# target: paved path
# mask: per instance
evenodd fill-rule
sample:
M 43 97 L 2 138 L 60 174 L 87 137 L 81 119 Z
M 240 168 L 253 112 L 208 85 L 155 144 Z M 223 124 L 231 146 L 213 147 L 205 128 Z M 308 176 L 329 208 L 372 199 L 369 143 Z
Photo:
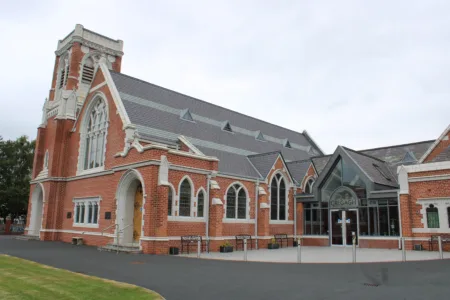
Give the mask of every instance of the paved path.
M 194 258 L 146 255 L 133 255 L 98 252 L 95 247 L 78 246 L 57 242 L 22 241 L 0 236 L 0 252 L 60 268 L 91 275 L 138 285 L 154 290 L 169 299 L 316 299 L 448 299 L 450 294 L 450 260 L 441 260 L 400 263 L 342 264 L 298 264 L 243 262 L 211 260 L 199 260 Z
M 352 251 L 352 247 L 301 247 L 301 260 L 305 263 L 351 263 L 353 255 Z M 261 262 L 274 262 L 297 263 L 297 247 L 286 247 L 281 249 L 273 250 L 264 249 L 258 250 L 248 251 L 247 260 Z M 402 261 L 402 251 L 395 249 L 380 249 L 356 248 L 356 256 L 357 262 L 387 262 Z M 244 252 L 240 250 L 229 253 L 222 253 L 216 252 L 206 253 L 202 253 L 201 258 L 208 259 L 233 260 L 240 261 L 244 261 Z M 435 251 L 406 251 L 406 255 L 407 261 L 422 260 L 435 260 L 439 258 L 439 252 Z M 193 257 L 197 257 L 196 250 L 195 253 L 185 254 L 182 256 Z M 450 252 L 443 252 L 444 258 L 450 258 Z

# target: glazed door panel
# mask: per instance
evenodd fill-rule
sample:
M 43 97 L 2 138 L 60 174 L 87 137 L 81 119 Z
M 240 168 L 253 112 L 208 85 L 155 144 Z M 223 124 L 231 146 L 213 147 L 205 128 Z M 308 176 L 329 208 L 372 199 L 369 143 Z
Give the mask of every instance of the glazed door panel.
M 343 230 L 342 221 L 343 221 L 342 217 L 343 211 L 333 210 L 331 212 L 331 225 L 330 223 L 331 229 L 331 245 L 343 245 L 344 240 L 343 237 Z

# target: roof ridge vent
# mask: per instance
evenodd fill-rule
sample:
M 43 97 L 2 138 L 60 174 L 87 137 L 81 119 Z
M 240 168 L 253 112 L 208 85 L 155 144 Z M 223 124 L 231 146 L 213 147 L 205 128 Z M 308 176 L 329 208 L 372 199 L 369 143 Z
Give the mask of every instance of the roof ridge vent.
M 232 128 L 228 120 L 226 122 L 225 120 L 222 126 L 222 130 L 225 131 L 229 132 L 233 132 Z
M 292 148 L 292 147 L 288 139 L 287 138 L 284 140 L 284 144 L 283 142 L 284 147 L 288 148 Z
M 258 140 L 262 141 L 266 141 L 265 137 L 264 136 L 260 130 L 259 129 L 256 133 L 256 135 L 255 139 Z
M 180 116 L 181 119 L 192 122 L 195 122 L 189 110 L 190 109 L 185 109 L 181 111 Z

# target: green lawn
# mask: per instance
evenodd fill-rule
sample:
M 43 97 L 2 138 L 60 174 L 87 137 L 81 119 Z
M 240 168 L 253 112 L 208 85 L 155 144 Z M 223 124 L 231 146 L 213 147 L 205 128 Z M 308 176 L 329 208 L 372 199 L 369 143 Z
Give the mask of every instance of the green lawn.
M 163 299 L 159 295 L 151 291 L 135 286 L 127 284 L 84 275 L 50 267 L 29 261 L 5 255 L 0 255 L 0 299 L 16 300 L 21 299 L 106 299 L 110 300 L 115 299 Z

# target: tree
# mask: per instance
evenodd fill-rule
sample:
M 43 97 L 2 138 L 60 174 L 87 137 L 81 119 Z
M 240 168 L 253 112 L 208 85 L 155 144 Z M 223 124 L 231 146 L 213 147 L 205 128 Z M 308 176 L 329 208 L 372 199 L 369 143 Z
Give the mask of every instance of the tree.
M 25 136 L 20 137 L 14 141 L 10 140 L 4 141 L 0 135 L 0 217 L 5 217 L 9 214 L 16 216 L 26 214 L 28 206 L 28 202 L 30 186 L 31 174 L 33 162 L 35 145 L 35 141 L 31 141 Z

